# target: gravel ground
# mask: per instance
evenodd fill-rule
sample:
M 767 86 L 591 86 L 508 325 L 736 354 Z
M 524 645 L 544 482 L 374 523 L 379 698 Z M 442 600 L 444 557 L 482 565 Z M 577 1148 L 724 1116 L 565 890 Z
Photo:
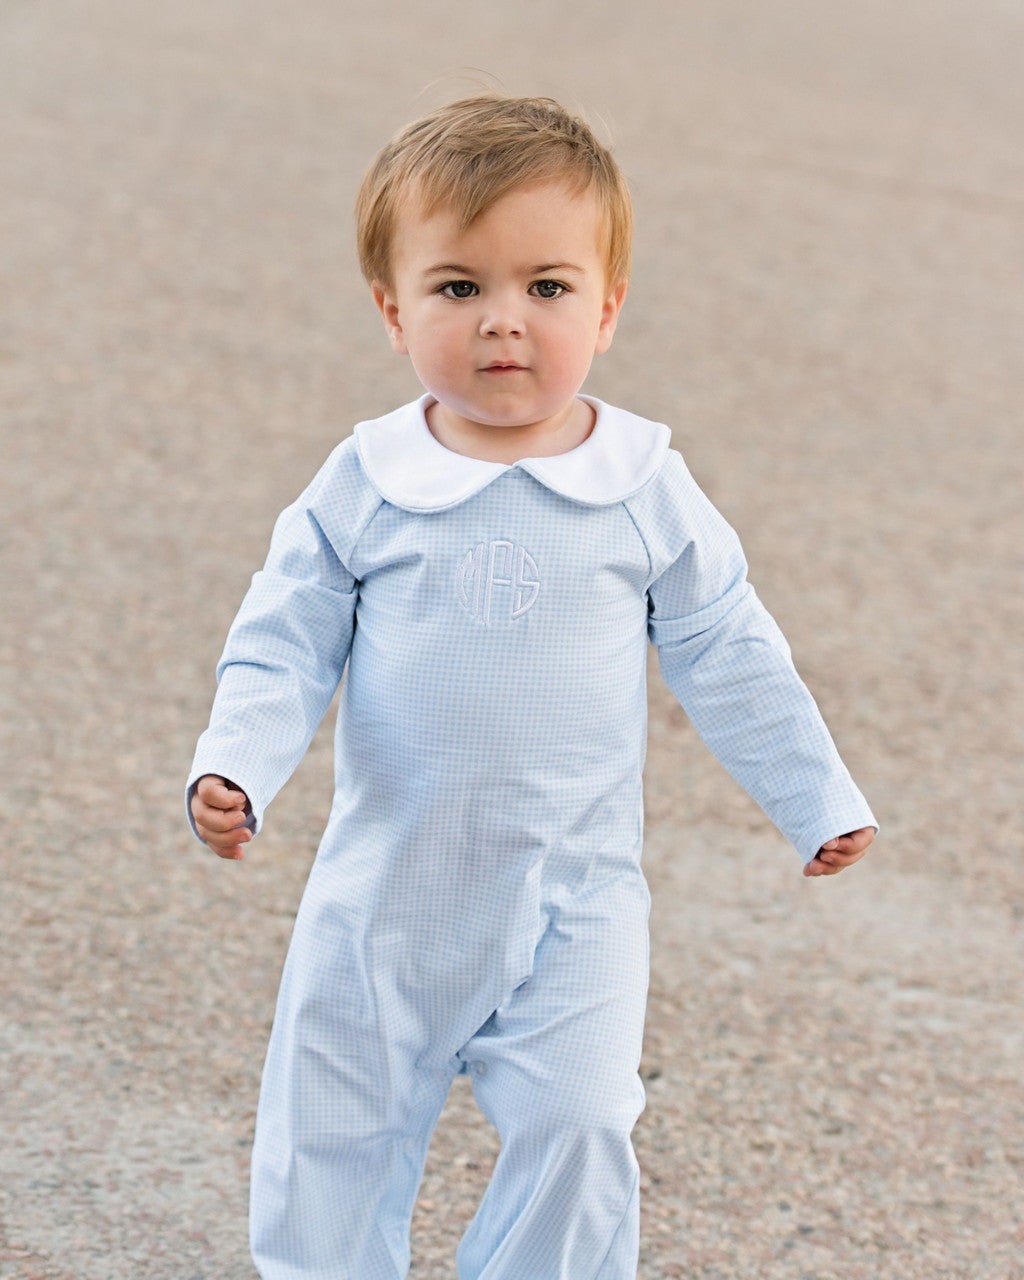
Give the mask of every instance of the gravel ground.
M 0 289 L 2 780 L 0 1280 L 253 1280 L 244 1239 L 246 1166 L 260 1065 L 291 919 L 329 801 L 329 739 L 322 732 L 244 864 L 216 863 L 184 830 L 179 789 L 212 695 L 212 671 L 226 629 L 279 511 L 353 422 L 414 395 L 410 373 L 388 350 L 353 263 L 350 207 L 370 153 L 407 116 L 468 86 L 458 69 L 483 68 L 517 91 L 551 93 L 584 107 L 608 129 L 635 191 L 639 230 L 633 291 L 613 350 L 594 371 L 593 392 L 670 423 L 695 473 L 744 537 L 754 576 L 885 828 L 868 861 L 836 880 L 804 882 L 794 855 L 708 756 L 653 675 L 646 864 L 654 895 L 652 988 L 644 1072 L 650 1101 L 636 1134 L 645 1187 L 641 1280 L 1023 1280 L 1024 873 L 1017 861 L 1021 781 L 1021 433 L 1024 398 L 1024 14 L 1006 0 L 805 0 L 596 1 L 583 10 L 539 0 L 508 6 L 260 0 L 12 0 L 0 10 Z M 414 1227 L 415 1280 L 452 1280 L 452 1252 L 495 1158 L 494 1138 L 458 1086 L 436 1136 Z

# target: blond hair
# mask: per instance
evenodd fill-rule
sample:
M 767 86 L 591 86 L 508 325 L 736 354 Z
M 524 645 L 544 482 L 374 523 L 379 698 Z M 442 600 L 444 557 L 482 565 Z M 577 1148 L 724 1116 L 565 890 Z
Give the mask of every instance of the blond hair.
M 608 149 L 597 140 L 589 125 L 548 97 L 516 97 L 489 93 L 453 102 L 402 129 L 379 153 L 363 180 L 356 206 L 358 253 L 363 274 L 371 285 L 390 286 L 392 248 L 400 210 L 413 200 L 425 218 L 442 209 L 451 210 L 464 229 L 503 196 L 516 189 L 550 180 L 564 181 L 573 195 L 594 192 L 603 224 L 607 282 L 614 285 L 629 278 L 633 212 L 626 183 Z

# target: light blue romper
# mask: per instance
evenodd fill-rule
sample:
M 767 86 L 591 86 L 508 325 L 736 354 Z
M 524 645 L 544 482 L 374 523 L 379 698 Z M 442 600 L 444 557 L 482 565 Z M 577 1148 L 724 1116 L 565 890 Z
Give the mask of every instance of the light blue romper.
M 348 664 L 336 734 L 336 795 L 294 928 L 263 1078 L 253 1159 L 252 1252 L 263 1280 L 398 1280 L 409 1268 L 408 1224 L 431 1133 L 455 1073 L 469 1072 L 477 1101 L 503 1142 L 493 1179 L 457 1254 L 459 1280 L 634 1280 L 638 1247 L 638 1170 L 629 1135 L 644 1102 L 638 1071 L 646 994 L 648 893 L 641 871 L 646 643 L 656 644 L 664 677 L 709 746 L 808 861 L 827 838 L 875 823 L 790 660 L 787 644 L 748 584 L 739 540 L 693 482 L 665 427 L 598 402 L 594 432 L 572 453 L 502 465 L 454 455 L 428 433 L 424 399 L 357 427 L 277 524 L 265 569 L 256 575 L 227 639 L 211 723 L 198 745 L 189 785 L 206 772 L 228 777 L 249 795 L 257 830 L 265 808 L 299 762 Z

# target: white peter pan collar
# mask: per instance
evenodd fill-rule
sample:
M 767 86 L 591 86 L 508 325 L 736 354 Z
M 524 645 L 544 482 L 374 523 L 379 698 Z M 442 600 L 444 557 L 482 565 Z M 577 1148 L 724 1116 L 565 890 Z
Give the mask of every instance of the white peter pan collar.
M 360 460 L 372 484 L 388 503 L 415 512 L 442 511 L 469 499 L 505 472 L 519 467 L 555 493 L 584 505 L 610 505 L 629 497 L 647 483 L 663 463 L 670 444 L 670 428 L 613 407 L 591 397 L 580 397 L 596 411 L 596 422 L 589 437 L 575 449 L 559 455 L 523 459 L 511 465 L 472 458 L 452 452 L 437 441 L 428 428 L 424 411 L 434 400 L 429 394 L 381 418 L 356 425 L 354 433 Z

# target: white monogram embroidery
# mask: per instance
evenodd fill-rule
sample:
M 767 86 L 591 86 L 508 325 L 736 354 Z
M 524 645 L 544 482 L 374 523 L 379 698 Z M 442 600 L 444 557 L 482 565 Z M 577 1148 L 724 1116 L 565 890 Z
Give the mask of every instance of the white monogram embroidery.
M 458 597 L 464 608 L 475 618 L 485 625 L 490 625 L 493 620 L 514 620 L 524 615 L 536 601 L 540 588 L 537 565 L 526 549 L 507 540 L 498 540 L 488 543 L 480 543 L 466 554 L 459 567 L 456 582 Z

